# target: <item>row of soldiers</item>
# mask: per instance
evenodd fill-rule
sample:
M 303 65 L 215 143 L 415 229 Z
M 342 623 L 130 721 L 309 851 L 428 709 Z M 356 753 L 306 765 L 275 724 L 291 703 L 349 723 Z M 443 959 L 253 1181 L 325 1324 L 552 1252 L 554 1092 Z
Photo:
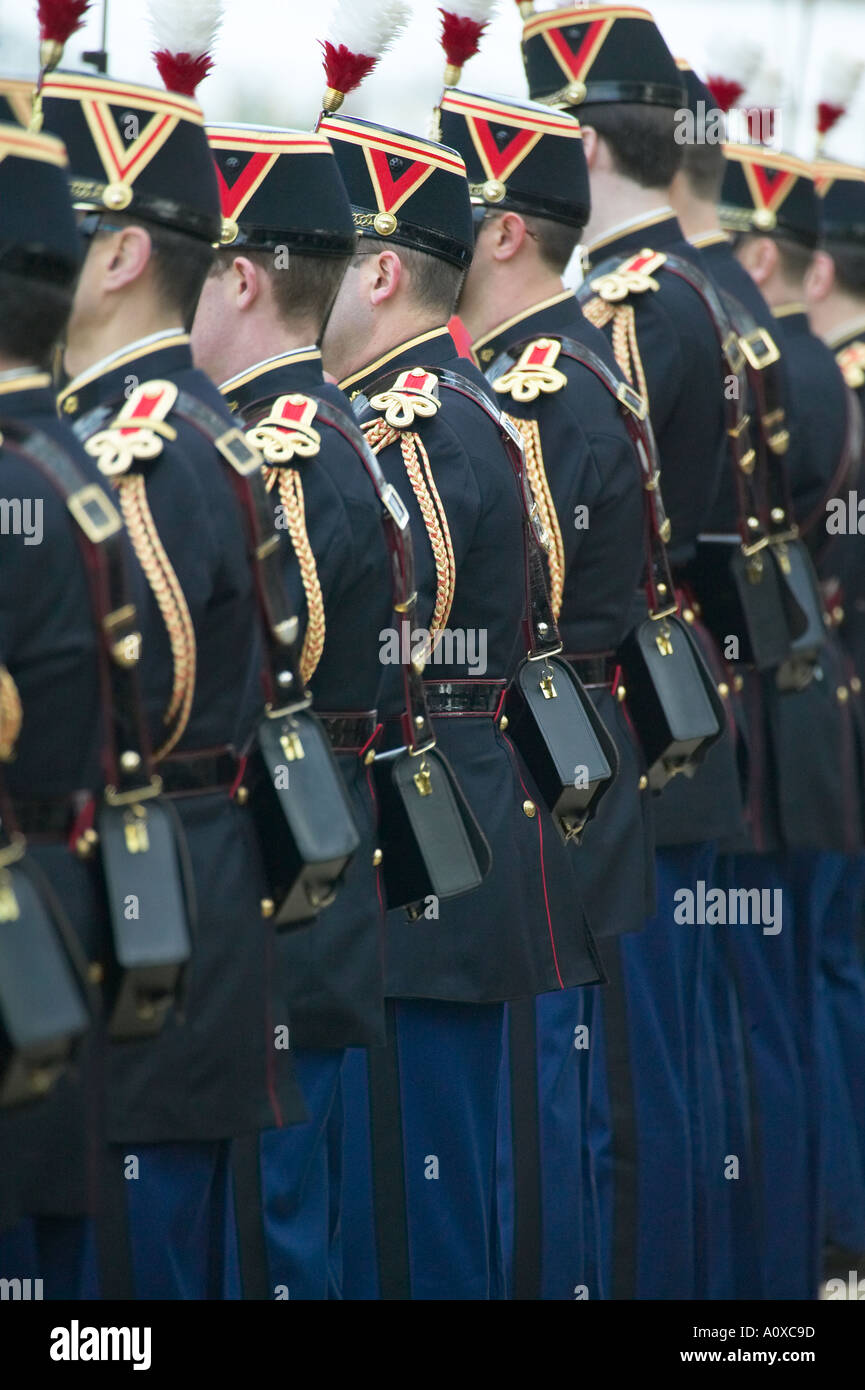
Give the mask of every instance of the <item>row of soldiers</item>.
M 0 749 L 2 753 L 0 1277 L 42 1278 L 49 1297 L 352 1299 L 815 1298 L 829 1242 L 845 1253 L 865 1249 L 865 982 L 860 939 L 865 887 L 865 729 L 861 697 L 865 574 L 856 525 L 826 525 L 860 483 L 865 372 L 865 173 L 756 147 L 677 142 L 676 113 L 713 110 L 712 93 L 671 53 L 647 10 L 591 5 L 526 16 L 523 49 L 531 102 L 446 88 L 430 140 L 338 113 L 351 80 L 330 49 L 325 110 L 314 133 L 204 122 L 180 54 L 170 55 L 168 91 L 45 67 L 38 85 L 0 79 L 0 423 L 4 496 L 36 507 L 40 535 L 4 534 L 0 548 Z M 516 687 L 530 671 L 551 710 L 573 678 L 607 759 L 601 794 L 562 814 L 556 795 L 585 788 L 582 765 L 553 780 Z M 761 906 L 750 920 L 705 911 L 708 896 Z M 585 281 L 576 295 L 563 279 L 579 244 L 587 247 Z M 291 884 L 282 814 L 290 802 Z

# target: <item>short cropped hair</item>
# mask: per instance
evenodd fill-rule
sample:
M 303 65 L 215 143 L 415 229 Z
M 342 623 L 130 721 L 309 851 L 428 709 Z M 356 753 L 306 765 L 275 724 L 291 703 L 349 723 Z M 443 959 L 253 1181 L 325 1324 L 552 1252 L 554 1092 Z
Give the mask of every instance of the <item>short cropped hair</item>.
M 524 216 L 524 221 L 528 230 L 536 240 L 540 256 L 545 266 L 558 275 L 562 275 L 566 269 L 576 248 L 581 241 L 582 230 L 545 218 L 534 216 Z
M 400 245 L 391 245 L 383 238 L 363 236 L 361 240 L 358 255 L 362 256 L 387 249 L 393 249 L 408 272 L 410 291 L 418 308 L 440 316 L 443 322 L 450 318 L 455 310 L 464 277 L 465 271 L 452 264 L 426 252 Z
M 0 352 L 4 357 L 45 370 L 51 368 L 54 349 L 64 332 L 72 308 L 73 288 L 0 272 Z
M 681 166 L 683 146 L 674 139 L 676 113 L 672 107 L 625 103 L 589 104 L 578 109 L 581 125 L 593 127 L 610 147 L 617 171 L 640 186 L 655 189 L 666 189 Z
M 281 321 L 286 326 L 313 324 L 318 335 L 330 311 L 346 270 L 351 260 L 350 256 L 323 256 L 290 251 L 283 262 L 278 249 L 265 251 L 228 247 L 218 252 L 215 270 L 220 274 L 227 272 L 236 256 L 244 256 L 266 274 L 273 288 L 275 304 Z

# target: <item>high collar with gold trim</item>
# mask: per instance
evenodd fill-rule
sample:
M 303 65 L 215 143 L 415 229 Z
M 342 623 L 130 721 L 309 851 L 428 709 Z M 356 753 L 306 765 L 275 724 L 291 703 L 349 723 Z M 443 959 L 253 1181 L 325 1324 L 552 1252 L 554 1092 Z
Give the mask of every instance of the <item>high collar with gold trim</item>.
M 431 368 L 455 364 L 459 358 L 459 353 L 447 326 L 441 326 L 397 345 L 372 363 L 341 381 L 339 385 L 352 399 L 386 373 L 419 366 Z
M 807 308 L 804 302 L 799 301 L 770 307 L 773 318 L 783 322 L 785 328 L 794 331 L 805 329 L 810 332 L 810 327 L 807 315 Z
M 848 321 L 840 326 L 831 334 L 826 337 L 826 344 L 835 351 L 842 349 L 857 340 L 865 340 L 865 314 L 856 319 Z
M 102 360 L 72 380 L 58 395 L 57 406 L 62 418 L 72 420 L 101 404 L 125 398 L 129 377 L 135 377 L 137 385 L 156 378 L 170 378 L 180 371 L 191 369 L 193 365 L 189 335 L 182 332 L 167 332 L 136 341 L 122 351 Z
M 650 247 L 655 250 L 664 250 L 673 245 L 684 241 L 681 225 L 671 208 L 665 206 L 610 229 L 608 233 L 589 244 L 587 250 L 590 270 L 609 258 Z
M 694 247 L 701 250 L 720 244 L 732 245 L 732 239 L 727 232 L 720 228 L 698 234 L 688 238 L 689 243 Z
M 54 399 L 51 375 L 35 369 L 13 374 L 4 380 L 0 376 L 0 415 L 29 418 L 41 415 L 51 416 L 54 411 Z
M 258 401 L 293 393 L 315 393 L 324 383 L 321 353 L 317 347 L 310 346 L 279 354 L 260 362 L 222 383 L 219 389 L 231 410 L 243 412 Z
M 567 289 L 550 298 L 535 304 L 500 324 L 490 332 L 477 339 L 472 345 L 472 353 L 481 370 L 485 370 L 511 343 L 542 334 L 554 336 L 572 327 L 581 315 L 574 291 Z

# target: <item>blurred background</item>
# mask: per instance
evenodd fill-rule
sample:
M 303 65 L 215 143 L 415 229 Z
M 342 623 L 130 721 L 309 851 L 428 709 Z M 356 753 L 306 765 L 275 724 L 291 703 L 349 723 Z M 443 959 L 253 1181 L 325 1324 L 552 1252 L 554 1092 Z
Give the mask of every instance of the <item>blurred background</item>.
M 650 7 L 675 55 L 687 58 L 700 73 L 723 71 L 731 44 L 741 40 L 760 46 L 761 63 L 740 105 L 778 106 L 782 113 L 784 147 L 808 158 L 815 153 L 817 100 L 832 93 L 833 76 L 854 58 L 865 59 L 865 0 L 659 0 Z M 225 20 L 214 50 L 216 69 L 200 86 L 198 95 L 209 119 L 260 122 L 307 128 L 315 124 L 324 83 L 317 40 L 325 36 L 333 3 L 322 0 L 225 0 Z M 408 30 L 359 91 L 349 97 L 343 110 L 423 135 L 440 92 L 443 60 L 437 39 L 440 22 L 436 0 L 413 0 L 413 18 Z M 516 96 L 527 94 L 519 50 L 522 21 L 515 0 L 499 0 L 481 51 L 465 68 L 461 85 L 469 89 Z M 145 0 L 107 0 L 107 41 L 110 75 L 158 85 Z M 0 63 L 5 73 L 22 76 L 35 73 L 37 56 L 36 0 L 0 0 Z M 847 115 L 828 136 L 826 155 L 865 166 L 865 85 L 861 83 Z M 86 25 L 68 44 L 64 67 L 82 69 L 81 53 L 101 46 L 104 0 L 95 0 Z M 557 8 L 547 0 L 538 0 L 536 11 Z

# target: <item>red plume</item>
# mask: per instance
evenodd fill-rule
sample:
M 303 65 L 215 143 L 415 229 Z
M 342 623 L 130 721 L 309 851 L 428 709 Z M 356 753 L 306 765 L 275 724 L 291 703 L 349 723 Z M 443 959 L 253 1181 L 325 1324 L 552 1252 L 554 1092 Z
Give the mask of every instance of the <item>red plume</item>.
M 356 89 L 376 65 L 379 57 L 353 52 L 344 44 L 335 45 L 331 40 L 323 40 L 320 44 L 324 52 L 324 68 L 326 80 L 329 87 L 345 95 Z
M 161 78 L 167 90 L 185 96 L 194 97 L 198 86 L 214 67 L 214 60 L 206 53 L 195 57 L 187 53 L 172 54 L 165 49 L 152 53 Z
M 846 113 L 846 106 L 825 101 L 819 101 L 817 109 L 817 126 L 819 135 L 826 135 Z
M 488 21 L 479 22 L 467 16 L 453 13 L 441 8 L 442 20 L 441 44 L 448 63 L 456 67 L 461 67 L 478 52 L 481 38 L 488 25 Z
M 710 90 L 714 99 L 721 110 L 728 112 L 737 102 L 744 92 L 745 88 L 743 84 L 733 79 L 729 79 L 719 76 L 707 76 L 706 83 Z
M 37 11 L 41 40 L 65 44 L 72 34 L 83 27 L 86 13 L 90 7 L 91 0 L 39 0 Z

